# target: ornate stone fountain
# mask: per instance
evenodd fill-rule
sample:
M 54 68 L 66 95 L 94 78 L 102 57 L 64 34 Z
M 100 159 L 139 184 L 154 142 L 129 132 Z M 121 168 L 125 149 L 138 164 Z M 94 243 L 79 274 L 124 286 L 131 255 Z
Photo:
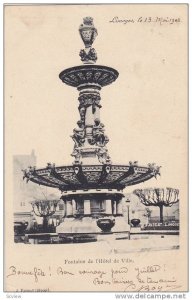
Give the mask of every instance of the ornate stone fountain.
M 97 58 L 96 52 L 92 45 L 97 35 L 97 31 L 94 26 L 92 17 L 85 17 L 79 29 L 80 34 L 85 46 L 80 52 L 82 65 L 66 69 L 59 74 L 59 78 L 67 85 L 77 88 L 79 95 L 78 99 L 79 103 L 78 107 L 80 118 L 71 136 L 74 142 L 74 148 L 72 154 L 74 160 L 71 165 L 66 165 L 58 166 L 48 163 L 46 167 L 42 169 L 38 169 L 31 167 L 24 171 L 24 177 L 35 183 L 58 189 L 61 191 L 63 200 L 65 205 L 65 215 L 64 222 L 57 227 L 57 232 L 61 239 L 67 236 L 74 237 L 78 235 L 99 235 L 107 232 L 115 233 L 118 238 L 129 237 L 130 226 L 124 220 L 122 210 L 123 188 L 134 185 L 145 181 L 157 176 L 159 173 L 159 168 L 154 164 L 149 164 L 146 166 L 140 166 L 136 161 L 132 163 L 122 165 L 118 164 L 113 164 L 109 155 L 107 148 L 107 144 L 109 139 L 105 132 L 105 127 L 100 118 L 101 101 L 100 90 L 104 87 L 114 82 L 118 77 L 118 72 L 113 68 L 96 64 Z

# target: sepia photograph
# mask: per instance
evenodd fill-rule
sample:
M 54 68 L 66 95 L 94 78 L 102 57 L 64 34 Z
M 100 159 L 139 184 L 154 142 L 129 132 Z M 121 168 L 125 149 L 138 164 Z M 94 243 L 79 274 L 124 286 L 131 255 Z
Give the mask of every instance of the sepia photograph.
M 4 5 L 4 43 L 5 137 L 5 234 L 4 245 L 5 253 L 4 290 L 12 292 L 64 292 L 68 291 L 115 292 L 188 292 L 188 4 L 108 4 L 16 5 Z

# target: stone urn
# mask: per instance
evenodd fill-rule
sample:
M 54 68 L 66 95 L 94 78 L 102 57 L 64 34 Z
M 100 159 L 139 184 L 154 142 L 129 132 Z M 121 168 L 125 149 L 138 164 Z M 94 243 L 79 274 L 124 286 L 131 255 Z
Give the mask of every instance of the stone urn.
M 140 223 L 140 219 L 133 218 L 135 219 L 131 219 L 131 224 L 134 226 L 132 227 L 137 227 Z
M 92 45 L 98 33 L 97 34 L 97 29 L 94 27 L 93 22 L 93 18 L 91 17 L 85 17 L 83 20 L 83 24 L 80 25 L 79 30 L 80 34 L 86 48 L 90 48 Z
M 104 232 L 110 232 L 112 228 L 113 226 L 114 228 L 115 223 L 115 219 L 105 218 L 101 218 L 97 220 L 97 226 Z

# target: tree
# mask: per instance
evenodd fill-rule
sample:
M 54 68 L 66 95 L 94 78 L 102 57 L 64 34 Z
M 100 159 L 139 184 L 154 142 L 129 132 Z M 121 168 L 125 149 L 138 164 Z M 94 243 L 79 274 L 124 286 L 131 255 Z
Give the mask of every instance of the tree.
M 35 214 L 35 215 L 43 218 L 43 230 L 47 230 L 48 226 L 48 217 L 52 216 L 55 213 L 58 201 L 59 200 L 36 200 L 31 202 L 32 207 Z
M 160 211 L 160 223 L 163 223 L 163 207 L 171 207 L 171 206 L 179 201 L 178 194 L 179 196 L 179 191 L 178 189 L 168 188 L 149 188 L 147 189 L 135 189 L 133 193 L 138 196 L 142 204 L 144 204 L 146 206 L 154 206 L 159 207 Z

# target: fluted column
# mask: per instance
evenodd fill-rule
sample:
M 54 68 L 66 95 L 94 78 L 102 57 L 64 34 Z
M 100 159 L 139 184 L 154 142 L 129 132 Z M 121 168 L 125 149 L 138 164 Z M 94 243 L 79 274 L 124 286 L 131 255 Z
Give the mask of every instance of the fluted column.
M 113 215 L 116 215 L 117 211 L 117 208 L 116 210 L 117 206 L 117 202 L 115 201 L 113 201 Z
M 67 214 L 66 201 L 66 200 L 63 201 L 64 207 L 64 218 Z
M 107 199 L 105 200 L 106 206 L 105 213 L 108 214 L 112 214 L 112 206 L 111 199 Z
M 116 210 L 117 214 L 122 214 L 123 213 L 122 208 L 122 200 L 118 200 L 117 203 L 117 212 Z
M 86 110 L 85 123 L 85 125 L 92 126 L 94 125 L 94 118 L 92 109 L 92 105 L 89 105 Z
M 72 206 L 73 216 L 76 212 L 76 200 L 74 199 L 72 199 Z
M 91 213 L 90 200 L 84 200 L 84 215 L 90 215 Z
M 73 215 L 73 211 L 72 200 L 67 200 L 66 203 L 66 212 L 67 216 L 72 216 Z

